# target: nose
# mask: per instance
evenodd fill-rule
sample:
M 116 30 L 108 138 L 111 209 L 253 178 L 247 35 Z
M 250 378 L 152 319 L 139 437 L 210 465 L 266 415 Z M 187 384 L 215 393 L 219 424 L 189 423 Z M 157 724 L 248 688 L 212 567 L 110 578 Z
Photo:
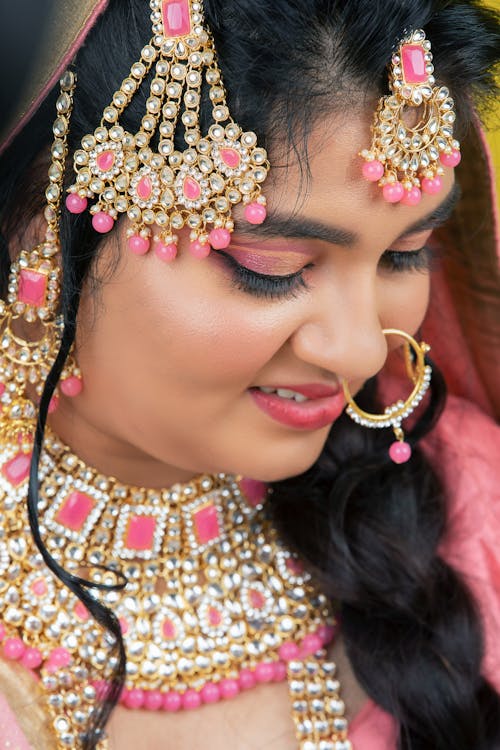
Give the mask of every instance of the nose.
M 297 328 L 291 339 L 292 349 L 298 358 L 325 371 L 335 374 L 351 383 L 364 381 L 378 373 L 382 368 L 387 356 L 387 341 L 382 331 L 376 293 L 375 280 L 368 274 L 348 279 L 343 278 L 342 283 L 329 284 L 311 291 L 311 307 L 307 316 Z

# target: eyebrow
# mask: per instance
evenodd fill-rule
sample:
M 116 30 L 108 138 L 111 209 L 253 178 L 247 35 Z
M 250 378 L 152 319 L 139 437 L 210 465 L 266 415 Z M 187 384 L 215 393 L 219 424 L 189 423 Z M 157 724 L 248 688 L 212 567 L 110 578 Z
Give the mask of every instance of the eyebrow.
M 238 227 L 238 233 L 243 235 L 273 238 L 280 237 L 321 240 L 338 246 L 351 247 L 359 240 L 359 235 L 343 228 L 327 224 L 299 216 L 274 213 L 268 216 L 262 225 L 248 225 L 243 228 Z M 429 214 L 416 222 L 402 232 L 398 239 L 423 231 L 436 228 L 445 222 L 451 215 L 461 196 L 461 189 L 456 181 L 445 199 Z

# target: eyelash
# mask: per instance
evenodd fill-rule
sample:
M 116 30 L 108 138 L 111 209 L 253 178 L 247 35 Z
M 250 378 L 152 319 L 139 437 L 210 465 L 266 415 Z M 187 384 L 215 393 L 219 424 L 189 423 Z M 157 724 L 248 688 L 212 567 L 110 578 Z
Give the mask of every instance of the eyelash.
M 231 268 L 234 286 L 243 291 L 254 296 L 267 299 L 284 299 L 293 298 L 309 287 L 303 276 L 304 270 L 313 268 L 313 264 L 309 264 L 294 274 L 276 276 L 263 274 L 253 271 L 241 265 L 230 255 L 222 251 L 218 251 Z M 397 273 L 429 269 L 431 264 L 431 250 L 427 245 L 413 251 L 400 252 L 393 250 L 384 251 L 379 264 L 386 270 Z

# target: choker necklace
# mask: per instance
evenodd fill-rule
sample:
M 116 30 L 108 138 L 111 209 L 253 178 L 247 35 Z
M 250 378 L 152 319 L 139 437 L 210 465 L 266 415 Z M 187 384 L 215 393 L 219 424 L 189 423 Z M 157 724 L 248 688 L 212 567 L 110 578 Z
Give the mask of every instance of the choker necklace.
M 265 509 L 266 487 L 261 483 L 224 474 L 201 477 L 163 491 L 126 486 L 85 465 L 47 429 L 39 470 L 40 492 L 39 515 L 41 536 L 53 557 L 67 570 L 99 584 L 116 584 L 119 573 L 128 582 L 122 590 L 91 590 L 93 595 L 112 610 L 120 622 L 127 655 L 126 684 L 120 700 L 128 708 L 173 711 L 188 709 L 230 698 L 258 683 L 288 680 L 299 750 L 351 750 L 335 664 L 326 660 L 325 646 L 332 640 L 336 623 L 330 607 L 299 558 L 282 544 Z M 0 639 L 4 656 L 32 670 L 45 696 L 58 748 L 78 748 L 99 696 L 99 685 L 108 678 L 113 664 L 111 635 L 99 626 L 82 603 L 47 568 L 32 539 L 26 511 L 26 497 L 32 446 L 12 441 L 0 449 Z M 98 748 L 108 747 L 105 736 Z

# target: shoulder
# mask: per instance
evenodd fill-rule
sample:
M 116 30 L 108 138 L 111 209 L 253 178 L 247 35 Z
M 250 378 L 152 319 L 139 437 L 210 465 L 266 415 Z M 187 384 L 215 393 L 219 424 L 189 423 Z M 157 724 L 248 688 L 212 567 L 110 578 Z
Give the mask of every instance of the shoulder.
M 500 629 L 500 426 L 475 406 L 461 399 L 450 397 L 449 402 L 436 429 L 423 443 L 422 447 L 443 483 L 448 509 L 447 528 L 439 551 L 445 560 L 460 573 L 473 593 L 483 621 L 486 646 L 484 664 L 485 675 L 500 689 L 500 655 L 497 646 Z

